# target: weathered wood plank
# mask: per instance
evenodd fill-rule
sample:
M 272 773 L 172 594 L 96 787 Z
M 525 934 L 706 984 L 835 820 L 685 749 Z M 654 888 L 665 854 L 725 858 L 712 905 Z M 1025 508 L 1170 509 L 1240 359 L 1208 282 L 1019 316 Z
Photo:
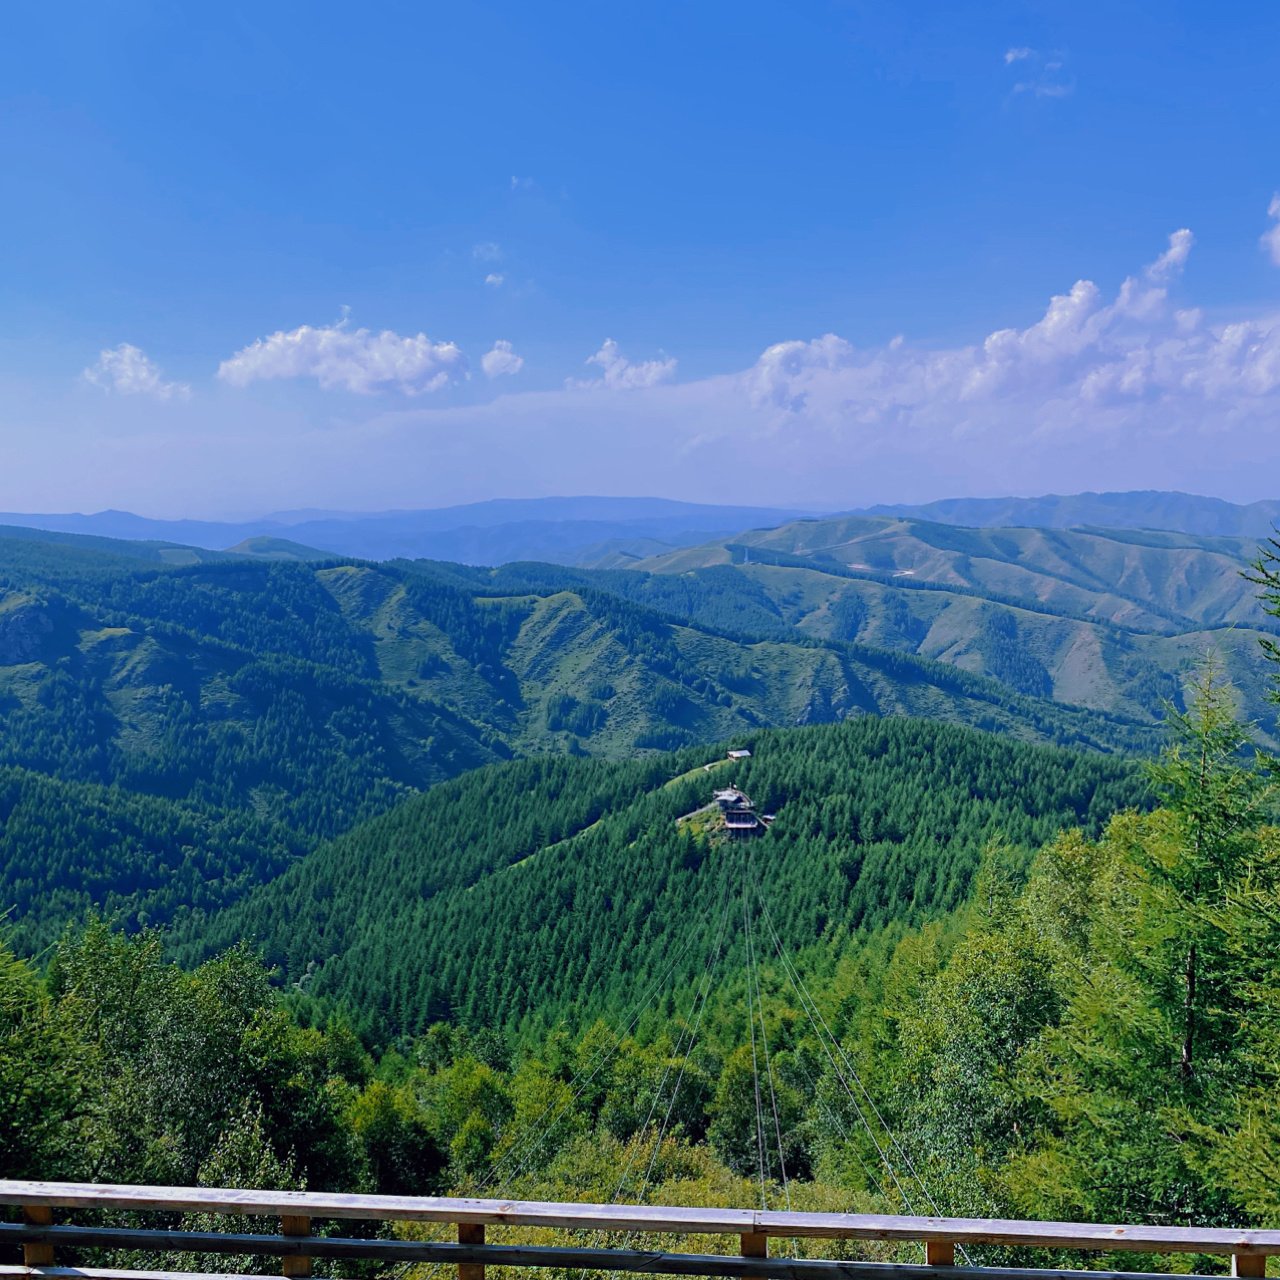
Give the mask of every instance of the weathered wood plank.
M 993 1244 L 1097 1250 L 1263 1254 L 1280 1253 L 1280 1231 L 1216 1228 L 1197 1228 L 1016 1220 L 759 1211 L 755 1228 L 772 1236 L 875 1239 L 890 1241 L 948 1241 L 959 1244 Z
M 740 1241 L 740 1251 L 744 1257 L 766 1257 L 768 1253 L 768 1236 L 759 1232 L 750 1232 L 742 1235 Z
M 925 1241 L 925 1259 L 926 1265 L 935 1266 L 953 1266 L 955 1259 L 955 1247 L 952 1241 L 929 1240 Z
M 1266 1277 L 1266 1256 L 1258 1254 L 1238 1254 L 1233 1254 L 1232 1265 L 1232 1275 L 1238 1277 Z
M 897 1216 L 571 1203 L 526 1202 L 461 1198 L 372 1196 L 323 1193 L 10 1181 L 0 1181 L 0 1205 L 233 1213 L 271 1216 L 439 1222 L 703 1234 L 762 1234 L 770 1236 L 982 1244 L 1080 1249 L 1260 1255 L 1280 1254 L 1280 1231 Z
M 327 1218 L 523 1225 L 554 1227 L 740 1234 L 753 1229 L 755 1214 L 750 1210 L 575 1204 L 458 1198 L 375 1196 L 334 1193 L 263 1191 L 229 1189 L 62 1183 L 0 1180 L 0 1204 L 80 1208 L 119 1208 L 146 1211 L 210 1212 L 264 1216 L 302 1215 L 322 1219 Z

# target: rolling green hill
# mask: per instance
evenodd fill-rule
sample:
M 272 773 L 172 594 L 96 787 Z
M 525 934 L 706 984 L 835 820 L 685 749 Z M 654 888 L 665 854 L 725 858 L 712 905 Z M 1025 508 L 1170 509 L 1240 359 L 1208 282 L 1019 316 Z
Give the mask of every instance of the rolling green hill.
M 1120 530 L 968 529 L 905 519 L 850 517 L 796 523 L 637 562 L 635 570 L 695 580 L 717 574 L 717 591 L 730 594 L 729 577 L 742 583 L 735 593 L 798 634 L 905 651 L 993 677 L 1023 693 L 1138 719 L 1159 719 L 1167 702 L 1177 702 L 1186 671 L 1210 648 L 1220 652 L 1251 717 L 1269 724 L 1259 637 L 1275 631 L 1241 572 L 1258 552 L 1253 539 Z
M 245 937 L 265 946 L 268 959 L 305 993 L 361 1011 L 378 1033 L 416 1033 L 442 1018 L 515 1029 L 533 1017 L 540 1032 L 563 1018 L 575 1026 L 627 1004 L 695 937 L 684 963 L 690 982 L 705 961 L 726 866 L 746 856 L 744 843 L 727 841 L 704 809 L 712 787 L 732 780 L 777 818 L 766 834 L 750 843 L 785 944 L 794 948 L 841 941 L 864 929 L 921 921 L 960 903 L 986 844 L 1002 840 L 1027 851 L 1066 825 L 1095 830 L 1108 816 L 1145 795 L 1139 772 L 1123 761 L 1026 745 L 952 726 L 864 717 L 838 725 L 758 734 L 752 759 L 704 769 L 724 752 L 700 750 L 618 764 L 548 758 L 495 766 L 439 786 L 328 844 L 215 920 L 193 919 L 186 934 L 189 955 Z
M 1156 734 L 1131 721 L 1062 706 L 947 665 L 870 646 L 809 638 L 774 619 L 771 629 L 752 625 L 751 602 L 698 586 L 685 612 L 738 621 L 734 630 L 679 613 L 666 578 L 517 566 L 503 572 L 434 565 L 272 561 L 227 557 L 180 566 L 162 562 L 154 548 L 0 537 L 0 765 L 57 781 L 96 787 L 94 805 L 123 807 L 74 858 L 47 859 L 36 845 L 11 842 L 0 876 L 9 894 L 0 909 L 28 903 L 14 918 L 20 944 L 37 946 L 67 917 L 58 903 L 90 904 L 164 924 L 188 899 L 121 871 L 135 864 L 130 796 L 176 807 L 167 821 L 148 817 L 148 830 L 174 833 L 154 849 L 155 865 L 177 868 L 201 862 L 203 843 L 180 835 L 194 821 L 204 830 L 254 831 L 259 853 L 243 867 L 229 853 L 226 874 L 201 873 L 209 886 L 196 897 L 211 910 L 239 896 L 258 874 L 267 878 L 302 851 L 384 811 L 424 787 L 487 763 L 544 752 L 630 758 L 775 726 L 832 721 L 855 715 L 920 715 L 1005 732 L 1015 737 L 1107 749 L 1149 749 Z M 652 603 L 621 596 L 639 584 Z

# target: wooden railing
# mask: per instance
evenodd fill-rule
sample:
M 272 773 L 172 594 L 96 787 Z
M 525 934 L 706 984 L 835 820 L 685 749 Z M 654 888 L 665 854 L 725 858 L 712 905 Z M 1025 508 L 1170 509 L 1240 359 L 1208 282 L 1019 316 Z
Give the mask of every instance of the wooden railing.
M 0 1265 L 0 1276 L 46 1277 L 50 1280 L 188 1280 L 207 1273 L 146 1271 L 66 1265 L 66 1260 L 99 1250 L 240 1255 L 280 1258 L 283 1277 L 311 1276 L 313 1259 L 377 1261 L 396 1266 L 418 1263 L 457 1266 L 459 1280 L 484 1280 L 485 1266 L 567 1268 L 697 1276 L 771 1277 L 777 1280 L 1066 1280 L 1165 1276 L 1171 1272 L 958 1265 L 955 1252 L 974 1245 L 1046 1250 L 1230 1256 L 1234 1276 L 1264 1277 L 1268 1256 L 1280 1254 L 1280 1231 L 1112 1225 L 652 1206 L 375 1196 L 299 1192 L 0 1181 L 0 1215 L 19 1220 L 0 1222 L 0 1248 L 21 1246 L 23 1264 Z M 563 1245 L 485 1243 L 487 1226 L 687 1236 L 737 1236 L 739 1253 L 722 1255 Z M 279 1233 L 242 1233 L 69 1224 L 64 1220 L 72 1210 L 269 1217 L 279 1219 Z M 916 1243 L 923 1247 L 923 1264 L 769 1256 L 770 1239 Z M 315 1232 L 314 1223 L 335 1220 L 446 1224 L 457 1241 L 327 1236 Z

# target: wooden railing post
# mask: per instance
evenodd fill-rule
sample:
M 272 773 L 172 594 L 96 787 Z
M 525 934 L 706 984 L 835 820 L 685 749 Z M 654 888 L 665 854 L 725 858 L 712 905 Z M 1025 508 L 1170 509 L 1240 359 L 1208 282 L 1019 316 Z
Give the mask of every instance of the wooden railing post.
M 282 1257 L 282 1274 L 287 1277 L 310 1277 L 312 1272 L 312 1262 L 311 1257 L 296 1255 Z M 311 1235 L 311 1221 L 308 1216 L 296 1215 L 281 1215 L 281 1235 L 307 1237 Z
M 925 1260 L 927 1266 L 953 1266 L 955 1261 L 955 1246 L 953 1242 L 929 1240 L 925 1242 Z
M 1266 1277 L 1266 1254 L 1251 1254 L 1233 1253 L 1232 1258 L 1232 1275 L 1238 1277 Z
M 485 1244 L 485 1229 L 484 1224 L 458 1223 L 457 1236 L 459 1244 L 480 1245 Z M 483 1263 L 459 1263 L 458 1268 L 458 1280 L 485 1280 L 485 1267 Z
M 768 1236 L 762 1232 L 748 1232 L 741 1234 L 741 1254 L 745 1257 L 768 1257 Z
M 54 1253 L 53 1246 L 49 1244 L 28 1243 L 23 1245 L 24 1265 L 28 1267 L 43 1267 L 52 1266 L 54 1262 Z M 52 1208 L 46 1206 L 32 1205 L 23 1207 L 23 1218 L 26 1223 L 33 1226 L 52 1226 L 53 1218 Z

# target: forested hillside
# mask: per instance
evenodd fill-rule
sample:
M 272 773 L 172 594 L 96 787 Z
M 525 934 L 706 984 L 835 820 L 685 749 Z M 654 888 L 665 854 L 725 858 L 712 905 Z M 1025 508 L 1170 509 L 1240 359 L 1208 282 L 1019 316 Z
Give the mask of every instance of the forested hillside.
M 187 904 L 215 909 L 300 854 L 435 783 L 486 763 L 547 752 L 627 759 L 780 725 L 837 721 L 851 715 L 921 715 L 1005 732 L 1020 739 L 1068 743 L 1103 750 L 1153 748 L 1157 732 L 1134 721 L 1063 706 L 947 665 L 872 646 L 806 637 L 727 583 L 517 566 L 499 572 L 433 564 L 273 561 L 228 557 L 170 565 L 181 549 L 60 537 L 49 543 L 23 531 L 0 541 L 0 765 L 14 770 L 10 805 L 27 812 L 42 777 L 59 796 L 45 858 L 10 838 L 0 872 L 0 892 L 24 947 L 48 942 L 71 912 L 90 905 L 161 924 Z M 65 787 L 79 783 L 97 825 L 92 839 L 74 825 Z
M 677 821 L 706 807 L 713 785 L 738 784 L 778 819 L 754 845 L 754 860 L 786 946 L 842 946 L 868 930 L 926 920 L 962 902 L 985 847 L 995 841 L 1026 852 L 1066 825 L 1096 832 L 1113 812 L 1143 802 L 1144 786 L 1134 767 L 1118 760 L 1033 747 L 968 730 L 924 722 L 862 717 L 842 724 L 756 735 L 753 758 L 704 769 L 705 751 L 621 764 L 546 758 L 482 770 L 434 788 L 320 849 L 276 881 L 213 920 L 192 920 L 186 954 L 247 938 L 310 997 L 339 1001 L 379 1035 L 418 1033 L 440 1019 L 540 1033 L 561 1020 L 578 1027 L 597 1014 L 615 1017 L 689 943 L 681 976 L 692 983 L 708 953 L 727 870 L 747 853 L 694 820 Z M 739 939 L 726 952 L 730 962 L 742 961 Z
M 868 715 L 781 731 L 736 722 L 727 742 L 753 749 L 746 761 L 694 742 L 668 754 L 631 738 L 623 760 L 593 758 L 642 690 L 668 686 L 710 708 L 698 655 L 778 653 L 865 666 L 944 716 L 973 704 L 1027 735 L 1092 724 L 1136 735 L 1136 726 L 1076 712 L 904 654 L 787 637 L 766 593 L 738 593 L 732 565 L 685 577 L 511 566 L 495 572 L 436 565 L 127 563 L 106 551 L 25 544 L 6 561 L 6 759 L 0 784 L 11 937 L 30 949 L 96 901 L 129 926 L 171 919 L 168 937 L 91 923 L 59 940 L 44 974 L 0 948 L 0 1175 L 490 1193 L 512 1195 L 1172 1221 L 1251 1222 L 1280 1211 L 1266 1161 L 1275 1144 L 1277 888 L 1274 787 L 1234 720 L 1234 693 L 1210 667 L 1154 774 L 1124 755 L 1068 751 L 940 722 Z M 357 691 L 363 709 L 433 701 L 492 762 L 429 786 L 377 770 L 405 754 L 348 748 L 328 723 Z M 774 819 L 755 839 L 729 840 L 709 793 L 732 781 Z M 538 732 L 559 751 L 511 761 Z M 187 707 L 185 719 L 147 721 L 169 699 Z M 121 662 L 95 668 L 107 632 Z M 296 807 L 273 802 L 264 773 Z M 697 731 L 667 710 L 685 742 Z
M 1262 639 L 1272 623 L 1238 572 L 1249 544 L 1174 534 L 965 530 L 905 521 L 853 519 L 799 522 L 652 563 L 655 573 L 518 564 L 489 570 L 431 562 L 267 561 L 179 547 L 13 530 L 0 538 L 0 764 L 5 773 L 0 899 L 24 948 L 47 944 L 67 920 L 93 905 L 129 924 L 168 922 L 189 906 L 215 913 L 310 850 L 440 781 L 486 764 L 547 753 L 629 760 L 780 726 L 838 722 L 852 716 L 917 715 L 1042 742 L 1147 753 L 1158 747 L 1161 718 L 1206 647 L 1217 648 L 1242 692 L 1246 714 L 1263 718 Z M 48 810 L 46 856 L 32 857 L 26 816 Z
M 165 798 L 92 783 L 70 782 L 19 768 L 0 766 L 0 894 L 6 935 L 27 951 L 38 951 L 95 908 L 129 930 L 170 921 L 189 907 L 214 912 L 252 887 L 270 881 L 311 846 L 297 830 L 254 811 Z

